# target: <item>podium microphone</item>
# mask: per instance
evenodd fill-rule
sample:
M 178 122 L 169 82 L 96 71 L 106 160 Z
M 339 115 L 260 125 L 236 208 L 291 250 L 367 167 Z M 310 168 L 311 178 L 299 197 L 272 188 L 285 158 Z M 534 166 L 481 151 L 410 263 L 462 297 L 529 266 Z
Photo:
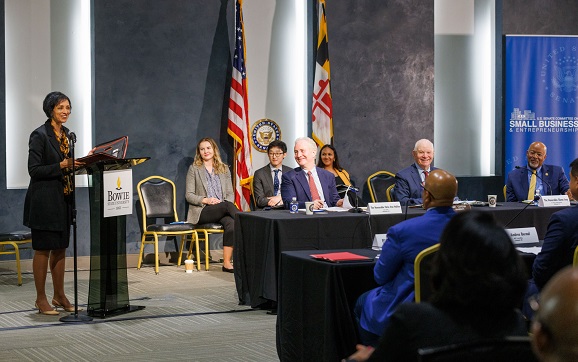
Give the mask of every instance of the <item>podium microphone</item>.
M 77 139 L 77 137 L 75 133 L 74 132 L 70 132 L 69 134 L 69 138 L 72 143 L 76 143 Z
M 552 188 L 548 182 L 546 181 L 536 172 L 536 176 L 547 186 L 550 192 L 549 193 L 550 197 L 553 193 L 552 192 Z M 525 166 L 515 166 L 515 169 L 523 169 L 527 170 L 531 172 L 533 170 L 531 170 Z
M 507 228 L 522 212 L 530 205 L 534 203 L 532 202 L 530 202 L 528 203 L 511 219 L 504 225 L 504 228 Z M 538 201 L 540 197 L 539 195 L 535 195 L 533 201 Z

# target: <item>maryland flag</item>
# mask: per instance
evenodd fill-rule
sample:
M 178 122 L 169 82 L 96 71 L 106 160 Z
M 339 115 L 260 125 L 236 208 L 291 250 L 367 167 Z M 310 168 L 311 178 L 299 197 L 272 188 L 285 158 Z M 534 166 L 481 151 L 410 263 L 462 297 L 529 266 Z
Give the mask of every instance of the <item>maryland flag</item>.
M 332 113 L 332 101 L 330 89 L 330 65 L 328 53 L 327 27 L 325 11 L 325 0 L 319 0 L 318 18 L 319 20 L 317 50 L 315 73 L 315 78 L 313 90 L 312 111 L 312 136 L 320 148 L 326 144 L 331 144 L 333 136 Z
M 235 205 L 242 211 L 250 211 L 250 176 L 252 172 L 251 147 L 249 141 L 248 93 L 245 63 L 245 46 L 244 29 L 242 11 L 242 0 L 237 0 L 236 3 L 235 40 L 236 39 L 231 83 L 228 118 L 228 133 L 234 140 L 235 162 L 234 173 Z

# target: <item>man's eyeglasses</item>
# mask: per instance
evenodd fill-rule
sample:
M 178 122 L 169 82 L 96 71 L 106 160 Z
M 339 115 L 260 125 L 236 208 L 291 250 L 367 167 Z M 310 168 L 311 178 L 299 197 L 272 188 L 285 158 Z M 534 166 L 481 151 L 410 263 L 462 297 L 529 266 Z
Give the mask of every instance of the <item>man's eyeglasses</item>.
M 285 153 L 268 153 L 269 156 L 274 157 L 280 157 Z

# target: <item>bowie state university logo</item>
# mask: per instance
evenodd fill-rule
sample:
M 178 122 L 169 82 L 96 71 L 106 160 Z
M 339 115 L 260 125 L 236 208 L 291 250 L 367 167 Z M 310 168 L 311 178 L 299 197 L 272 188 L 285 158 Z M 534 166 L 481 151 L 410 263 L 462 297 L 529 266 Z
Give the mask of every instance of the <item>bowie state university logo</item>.
M 560 46 L 549 53 L 543 61 L 540 74 L 546 90 L 551 98 L 558 102 L 571 104 L 575 103 L 577 97 L 576 92 L 578 88 L 577 67 L 577 62 L 576 55 L 577 47 L 573 46 L 568 48 L 564 46 Z
M 267 119 L 261 119 L 253 124 L 251 132 L 252 137 L 252 141 L 253 147 L 257 149 L 260 152 L 267 152 L 268 146 L 270 143 L 281 138 L 281 131 L 279 127 L 273 120 Z

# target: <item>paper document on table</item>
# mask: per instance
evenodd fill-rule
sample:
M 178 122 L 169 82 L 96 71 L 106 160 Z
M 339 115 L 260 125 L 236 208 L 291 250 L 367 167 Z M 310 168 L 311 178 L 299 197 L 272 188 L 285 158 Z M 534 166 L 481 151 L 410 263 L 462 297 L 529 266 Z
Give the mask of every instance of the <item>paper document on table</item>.
M 532 247 L 516 247 L 517 250 L 521 252 L 537 255 L 541 250 L 541 246 L 534 246 Z

